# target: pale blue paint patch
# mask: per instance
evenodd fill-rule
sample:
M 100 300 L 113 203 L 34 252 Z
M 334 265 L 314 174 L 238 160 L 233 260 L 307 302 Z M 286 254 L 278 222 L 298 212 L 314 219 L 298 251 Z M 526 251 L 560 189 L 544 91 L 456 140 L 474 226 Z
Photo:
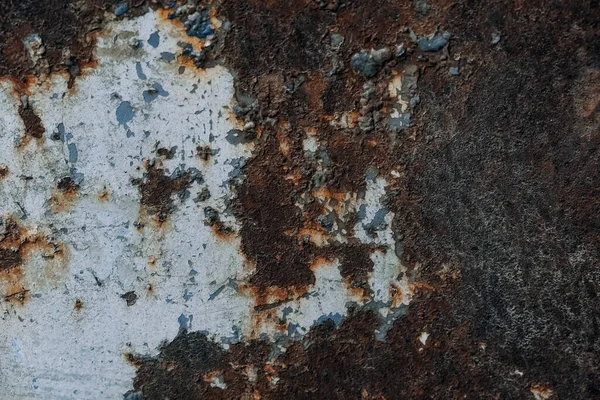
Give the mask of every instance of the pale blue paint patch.
M 167 62 L 171 62 L 175 60 L 175 54 L 170 52 L 162 52 L 161 55 L 161 59 Z
M 148 79 L 147 78 L 142 69 L 142 66 L 140 62 L 137 62 L 136 65 L 136 73 L 139 79 L 144 80 Z
M 118 123 L 124 127 L 127 131 L 126 136 L 131 137 L 135 135 L 129 128 L 127 124 L 130 121 L 135 117 L 135 113 L 129 101 L 122 101 L 118 107 L 116 111 L 116 116 Z
M 157 31 L 153 33 L 152 33 L 149 38 L 147 42 L 153 47 L 156 48 L 159 46 L 160 40 L 159 32 Z
M 78 153 L 77 148 L 75 143 L 70 143 L 68 144 L 69 158 L 69 162 L 73 164 L 73 163 L 77 162 L 78 158 Z

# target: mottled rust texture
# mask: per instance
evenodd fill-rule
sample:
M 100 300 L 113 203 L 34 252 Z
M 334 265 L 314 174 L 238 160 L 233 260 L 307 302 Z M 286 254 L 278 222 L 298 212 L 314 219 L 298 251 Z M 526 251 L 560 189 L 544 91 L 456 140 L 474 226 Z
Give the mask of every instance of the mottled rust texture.
M 38 139 L 42 138 L 45 130 L 38 115 L 36 115 L 32 108 L 22 104 L 19 108 L 19 115 L 21 116 L 25 129 L 25 135 Z
M 173 176 L 165 175 L 165 170 L 153 163 L 148 163 L 147 169 L 147 173 L 144 178 L 139 184 L 141 196 L 141 203 L 146 211 L 160 222 L 164 222 L 168 217 L 172 210 L 173 204 L 173 195 L 178 194 L 182 195 L 186 189 L 192 183 L 193 179 L 191 175 L 186 172 Z
M 416 0 L 328 1 L 226 0 L 215 6 L 221 19 L 231 21 L 231 31 L 210 50 L 210 59 L 228 66 L 235 74 L 240 117 L 247 123 L 257 151 L 247 164 L 234 206 L 241 228 L 242 250 L 257 269 L 250 282 L 259 295 L 272 287 L 303 289 L 315 281 L 310 265 L 329 251 L 343 254 L 341 272 L 351 285 L 361 288 L 372 265 L 368 255 L 375 249 L 354 243 L 323 250 L 294 234 L 321 213 L 321 207 L 310 196 L 314 188 L 324 188 L 331 192 L 363 192 L 369 166 L 382 174 L 395 170 L 402 176 L 388 191 L 387 207 L 396 214 L 392 227 L 404 265 L 408 266 L 417 292 L 405 315 L 397 320 L 382 342 L 374 337 L 379 321 L 371 311 L 357 310 L 338 327 L 329 321 L 314 327 L 302 341 L 284 343 L 288 350 L 280 355 L 265 341 L 233 344 L 227 351 L 200 334 L 183 332 L 153 359 L 134 359 L 139 371 L 129 398 L 163 399 L 238 398 L 306 399 L 529 398 L 533 387 L 550 387 L 555 399 L 600 399 L 600 166 L 599 157 L 600 17 L 598 1 L 488 1 Z M 35 30 L 44 40 L 50 68 L 79 74 L 61 60 L 62 49 L 69 46 L 77 64 L 92 60 L 85 36 L 110 2 L 14 1 L 0 15 L 0 72 L 20 79 L 33 70 L 22 47 L 22 37 Z M 393 133 L 381 119 L 389 103 L 386 87 L 394 71 L 409 65 L 418 66 L 418 101 L 413 111 L 411 128 Z M 143 205 L 162 220 L 168 215 L 174 192 L 184 190 L 190 178 L 165 176 L 159 168 L 150 168 L 140 187 Z M 383 61 L 372 78 L 367 78 L 351 68 L 352 55 L 366 49 L 396 46 L 403 42 L 406 53 Z M 317 175 L 316 161 L 303 157 L 302 142 L 306 128 L 314 130 L 319 140 L 327 143 L 327 154 L 318 155 L 326 168 Z M 451 31 L 451 42 L 438 52 L 424 52 L 411 37 L 411 30 L 421 37 L 437 32 Z M 354 111 L 371 120 L 371 129 L 339 128 L 330 123 L 337 113 Z M 14 253 L 2 249 L 0 270 L 19 264 Z M 363 101 L 363 84 L 369 81 L 374 95 Z M 334 32 L 345 38 L 336 50 L 331 45 Z M 424 330 L 431 335 L 424 346 L 417 338 Z M 303 194 L 305 215 L 295 203 Z M 142 10 L 143 3 L 130 4 L 130 10 Z M 224 389 L 215 386 L 215 378 L 227 385 Z M 198 156 L 211 157 L 203 149 Z
M 2 232 L 0 235 L 0 271 L 8 271 L 21 265 L 23 261 L 22 251 L 23 244 L 25 241 L 23 232 L 17 224 L 16 222 L 10 219 L 2 220 Z

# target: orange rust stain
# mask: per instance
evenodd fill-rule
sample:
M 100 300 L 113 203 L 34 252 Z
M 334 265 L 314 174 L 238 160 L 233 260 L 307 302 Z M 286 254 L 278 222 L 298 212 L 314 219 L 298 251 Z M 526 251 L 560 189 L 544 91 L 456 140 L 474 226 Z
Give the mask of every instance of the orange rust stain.
M 303 177 L 303 176 L 298 170 L 297 172 L 289 174 L 284 177 L 284 179 L 292 181 L 295 185 L 299 185 L 300 182 Z
M 29 290 L 25 288 L 22 282 L 24 279 L 24 271 L 22 265 L 8 270 L 0 271 L 0 280 L 6 282 L 6 291 L 3 297 L 5 301 L 14 305 L 23 306 L 29 298 Z
M 291 144 L 289 140 L 284 134 L 283 132 L 279 131 L 275 134 L 279 142 L 279 146 L 280 150 L 286 157 L 290 157 L 291 153 Z
M 5 179 L 9 172 L 9 168 L 7 166 L 3 165 L 1 165 L 0 168 L 0 180 Z
M 127 352 L 123 354 L 124 357 L 126 362 L 134 367 L 134 368 L 139 369 L 142 365 L 142 361 L 133 354 L 128 352 Z
M 38 80 L 35 75 L 27 75 L 19 79 L 16 77 L 10 76 L 2 78 L 10 81 L 13 87 L 13 93 L 20 102 L 20 99 L 23 94 L 30 95 L 31 93 L 31 88 L 36 84 Z
M 337 201 L 342 201 L 346 199 L 348 195 L 346 192 L 334 192 L 329 189 L 330 188 L 324 187 L 322 187 L 318 189 L 314 189 L 311 193 L 313 197 L 325 200 L 332 199 L 339 200 Z
M 222 375 L 223 371 L 219 370 L 215 370 L 217 371 L 212 371 L 204 375 L 202 378 L 204 382 L 209 383 L 213 382 L 216 379 L 221 375 Z
M 51 195 L 50 200 L 49 198 L 48 203 L 50 210 L 54 213 L 58 213 L 68 211 L 72 208 L 73 204 L 73 200 L 76 196 L 76 193 L 64 192 L 58 192 Z
M 78 312 L 82 310 L 83 306 L 83 302 L 79 299 L 76 299 L 74 307 L 74 310 Z
M 161 220 L 156 213 L 152 214 L 149 213 L 147 207 L 142 203 L 140 206 L 139 216 L 136 225 L 138 232 L 142 232 L 146 225 L 152 224 L 159 231 L 165 233 L 169 231 L 171 227 L 171 218 L 166 218 L 165 220 Z
M 148 259 L 148 266 L 150 269 L 154 269 L 156 268 L 157 258 L 156 256 L 149 256 Z
M 357 298 L 363 301 L 367 300 L 369 297 L 369 293 L 368 289 L 360 287 L 356 287 L 352 285 L 352 283 L 345 279 L 344 280 L 344 284 L 348 293 L 351 297 Z
M 104 190 L 98 194 L 98 199 L 102 202 L 104 203 L 109 201 L 110 197 L 110 193 L 106 189 Z
M 73 84 L 76 78 L 82 78 L 90 74 L 92 70 L 96 69 L 99 65 L 99 61 L 94 57 L 88 61 L 82 62 L 79 63 L 79 75 L 76 77 L 71 77 L 68 73 L 64 72 L 63 75 L 65 75 L 69 82 L 67 91 L 69 96 L 73 96 L 77 94 L 78 89 L 77 85 Z M 96 41 L 96 39 L 99 35 L 95 34 L 93 35 L 94 39 L 92 40 Z
M 224 225 L 221 221 L 217 221 L 217 222 L 211 225 L 211 229 L 216 238 L 220 240 L 227 241 L 232 240 L 235 238 L 234 231 L 233 229 Z
M 51 211 L 55 213 L 69 210 L 72 206 L 72 201 L 76 198 L 77 194 L 78 186 L 71 178 L 63 178 L 58 182 L 57 187 L 58 190 L 53 194 L 49 200 L 49 207 Z
M 263 367 L 264 372 L 271 375 L 275 375 L 277 372 L 273 367 L 272 365 L 267 363 L 266 365 L 265 363 L 264 369 Z
M 314 226 L 316 227 L 303 228 L 298 231 L 298 236 L 302 238 L 309 238 L 310 241 L 317 246 L 320 247 L 324 246 L 328 244 L 328 240 L 329 234 L 325 230 L 325 229 L 319 226 Z
M 32 136 L 28 135 L 23 135 L 16 147 L 18 151 L 22 152 L 32 141 L 32 139 L 35 139 L 36 144 L 40 147 L 45 143 L 45 137 L 37 138 L 33 138 Z
M 395 308 L 401 305 L 403 301 L 404 295 L 401 289 L 398 284 L 392 283 L 390 289 L 390 293 L 392 300 L 391 308 Z
M 283 320 L 277 315 L 280 307 L 289 302 L 297 300 L 308 292 L 308 287 L 278 287 L 274 286 L 270 287 L 258 287 L 251 285 L 241 285 L 238 289 L 240 293 L 250 296 L 254 298 L 254 311 L 252 314 L 252 321 L 251 338 L 258 338 L 265 327 L 272 327 L 276 330 L 282 332 L 287 331 L 288 327 L 287 322 Z
M 536 400 L 544 400 L 549 399 L 553 397 L 553 390 L 545 386 L 539 385 L 535 385 L 531 387 L 531 392 Z
M 332 262 L 332 260 L 325 257 L 317 256 L 319 257 L 315 257 L 314 261 L 311 263 L 310 268 L 313 272 L 327 264 Z
M 409 283 L 409 288 L 412 292 L 416 292 L 417 290 L 422 291 L 435 291 L 435 288 L 431 285 L 424 282 L 411 282 L 413 283 Z

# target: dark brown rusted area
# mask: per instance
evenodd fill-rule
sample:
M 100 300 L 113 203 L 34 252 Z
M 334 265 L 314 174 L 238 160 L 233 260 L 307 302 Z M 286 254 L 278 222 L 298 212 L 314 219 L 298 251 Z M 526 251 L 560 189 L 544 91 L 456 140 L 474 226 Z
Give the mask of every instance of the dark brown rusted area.
M 235 344 L 227 352 L 198 332 L 182 333 L 172 342 L 166 345 L 156 359 L 131 358 L 139 369 L 132 393 L 143 393 L 145 399 L 162 399 L 167 397 L 179 399 L 228 399 L 254 395 L 263 399 L 409 399 L 434 398 L 529 398 L 531 384 L 542 385 L 547 384 L 532 377 L 520 378 L 516 369 L 499 361 L 497 352 L 486 343 L 474 341 L 469 336 L 469 328 L 453 318 L 450 305 L 443 294 L 434 292 L 420 292 L 401 323 L 395 324 L 384 341 L 376 340 L 374 330 L 379 324 L 378 316 L 371 311 L 355 312 L 337 328 L 330 320 L 312 329 L 302 342 L 290 342 L 284 353 L 273 357 L 269 343 L 257 341 Z M 225 389 L 214 387 L 211 383 L 216 376 L 226 385 Z M 425 331 L 430 335 L 424 346 L 417 338 Z
M 276 136 L 272 135 L 263 143 L 262 154 L 253 159 L 246 167 L 247 178 L 237 192 L 241 208 L 239 214 L 242 224 L 242 244 L 244 252 L 250 260 L 256 263 L 256 273 L 251 279 L 252 284 L 262 288 L 273 286 L 291 286 L 304 287 L 314 282 L 314 277 L 310 269 L 314 253 L 313 245 L 286 234 L 287 231 L 298 229 L 302 226 L 302 218 L 300 210 L 294 203 L 295 185 L 290 180 L 286 180 L 284 174 L 293 168 L 293 161 L 280 153 Z
M 81 74 L 83 69 L 95 65 L 92 52 L 95 44 L 93 34 L 105 25 L 104 12 L 113 12 L 116 4 L 122 2 L 113 0 L 87 0 L 83 1 L 69 0 L 4 0 L 0 6 L 0 75 L 10 76 L 25 84 L 27 74 L 33 74 L 39 77 L 55 72 L 66 72 L 70 75 L 69 87 L 73 86 L 75 78 Z M 24 40 L 33 33 L 40 36 L 43 47 L 37 61 L 30 59 Z M 130 0 L 127 15 L 136 15 L 142 11 L 142 2 Z
M 73 195 L 77 191 L 79 187 L 71 177 L 67 177 L 60 179 L 57 185 L 57 188 L 65 194 L 69 194 Z
M 21 249 L 25 240 L 23 237 L 24 233 L 17 224 L 16 222 L 11 219 L 6 219 L 2 221 L 2 232 L 0 238 L 0 271 L 6 271 L 19 266 L 23 263 L 23 258 Z
M 362 192 L 367 168 L 374 165 L 381 174 L 396 169 L 402 175 L 389 190 L 387 205 L 395 214 L 393 226 L 404 264 L 414 269 L 409 273 L 417 294 L 403 317 L 398 318 L 383 342 L 373 336 L 381 321 L 369 311 L 358 311 L 336 328 L 330 322 L 314 327 L 303 343 L 291 343 L 286 352 L 267 362 L 269 345 L 261 341 L 235 345 L 227 352 L 197 333 L 181 334 L 154 359 L 142 361 L 134 387 L 148 398 L 160 398 L 176 392 L 178 398 L 342 398 L 346 399 L 483 398 L 526 398 L 541 388 L 550 388 L 555 398 L 600 398 L 600 349 L 599 250 L 600 212 L 598 132 L 599 9 L 596 2 L 481 2 L 419 1 L 331 2 L 225 1 L 219 12 L 233 24 L 222 57 L 237 74 L 236 88 L 245 120 L 255 123 L 257 152 L 245 168 L 246 178 L 237 191 L 243 250 L 257 267 L 251 283 L 264 292 L 271 287 L 301 287 L 312 284 L 311 262 L 328 251 L 343 259 L 341 272 L 358 287 L 370 269 L 370 248 L 357 247 L 320 249 L 293 234 L 320 214 L 321 206 L 308 201 L 304 216 L 296 205 L 296 198 L 315 189 L 315 164 L 301 152 L 302 131 L 312 127 L 326 147 L 330 163 L 323 172 L 322 186 L 333 192 Z M 411 129 L 392 134 L 380 119 L 389 102 L 385 89 L 394 71 L 410 64 L 418 66 L 418 104 L 413 111 Z M 383 63 L 373 78 L 367 79 L 349 67 L 352 55 L 364 49 L 396 46 L 403 42 L 406 54 Z M 337 129 L 329 123 L 336 112 L 357 111 L 372 118 L 372 128 L 366 133 L 357 128 Z M 409 27 L 420 37 L 447 30 L 453 35 L 448 47 L 436 52 L 423 52 L 410 37 Z M 332 32 L 345 37 L 337 54 L 345 66 L 333 72 L 333 52 L 328 46 Z M 364 82 L 369 81 L 376 95 L 361 103 Z M 217 374 L 227 386 L 223 391 L 209 384 Z M 430 335 L 425 345 L 417 339 L 424 331 Z M 280 378 L 276 385 L 270 383 L 270 375 Z M 256 371 L 249 380 L 248 367 Z
M 19 249 L 5 248 L 0 248 L 0 271 L 7 270 L 21 265 L 22 261 L 21 255 Z
M 19 114 L 22 120 L 25 127 L 25 134 L 31 138 L 40 139 L 44 136 L 45 130 L 38 115 L 36 115 L 33 109 L 29 106 L 25 105 L 21 105 L 19 108 Z
M 172 196 L 176 194 L 182 195 L 194 179 L 189 172 L 183 172 L 175 176 L 170 176 L 165 174 L 165 170 L 153 163 L 148 163 L 147 172 L 141 182 L 138 182 L 141 195 L 141 204 L 149 214 L 156 218 L 158 222 L 164 222 L 172 211 L 173 205 L 173 200 Z

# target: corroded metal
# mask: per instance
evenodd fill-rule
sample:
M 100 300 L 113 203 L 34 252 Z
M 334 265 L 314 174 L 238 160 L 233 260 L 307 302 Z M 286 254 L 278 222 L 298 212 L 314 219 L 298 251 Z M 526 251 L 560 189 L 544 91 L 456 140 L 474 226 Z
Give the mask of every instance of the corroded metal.
M 0 309 L 0 398 L 250 399 L 593 398 L 600 396 L 599 214 L 598 7 L 593 3 L 422 1 L 166 1 L 6 1 L 0 17 L 0 213 Z

